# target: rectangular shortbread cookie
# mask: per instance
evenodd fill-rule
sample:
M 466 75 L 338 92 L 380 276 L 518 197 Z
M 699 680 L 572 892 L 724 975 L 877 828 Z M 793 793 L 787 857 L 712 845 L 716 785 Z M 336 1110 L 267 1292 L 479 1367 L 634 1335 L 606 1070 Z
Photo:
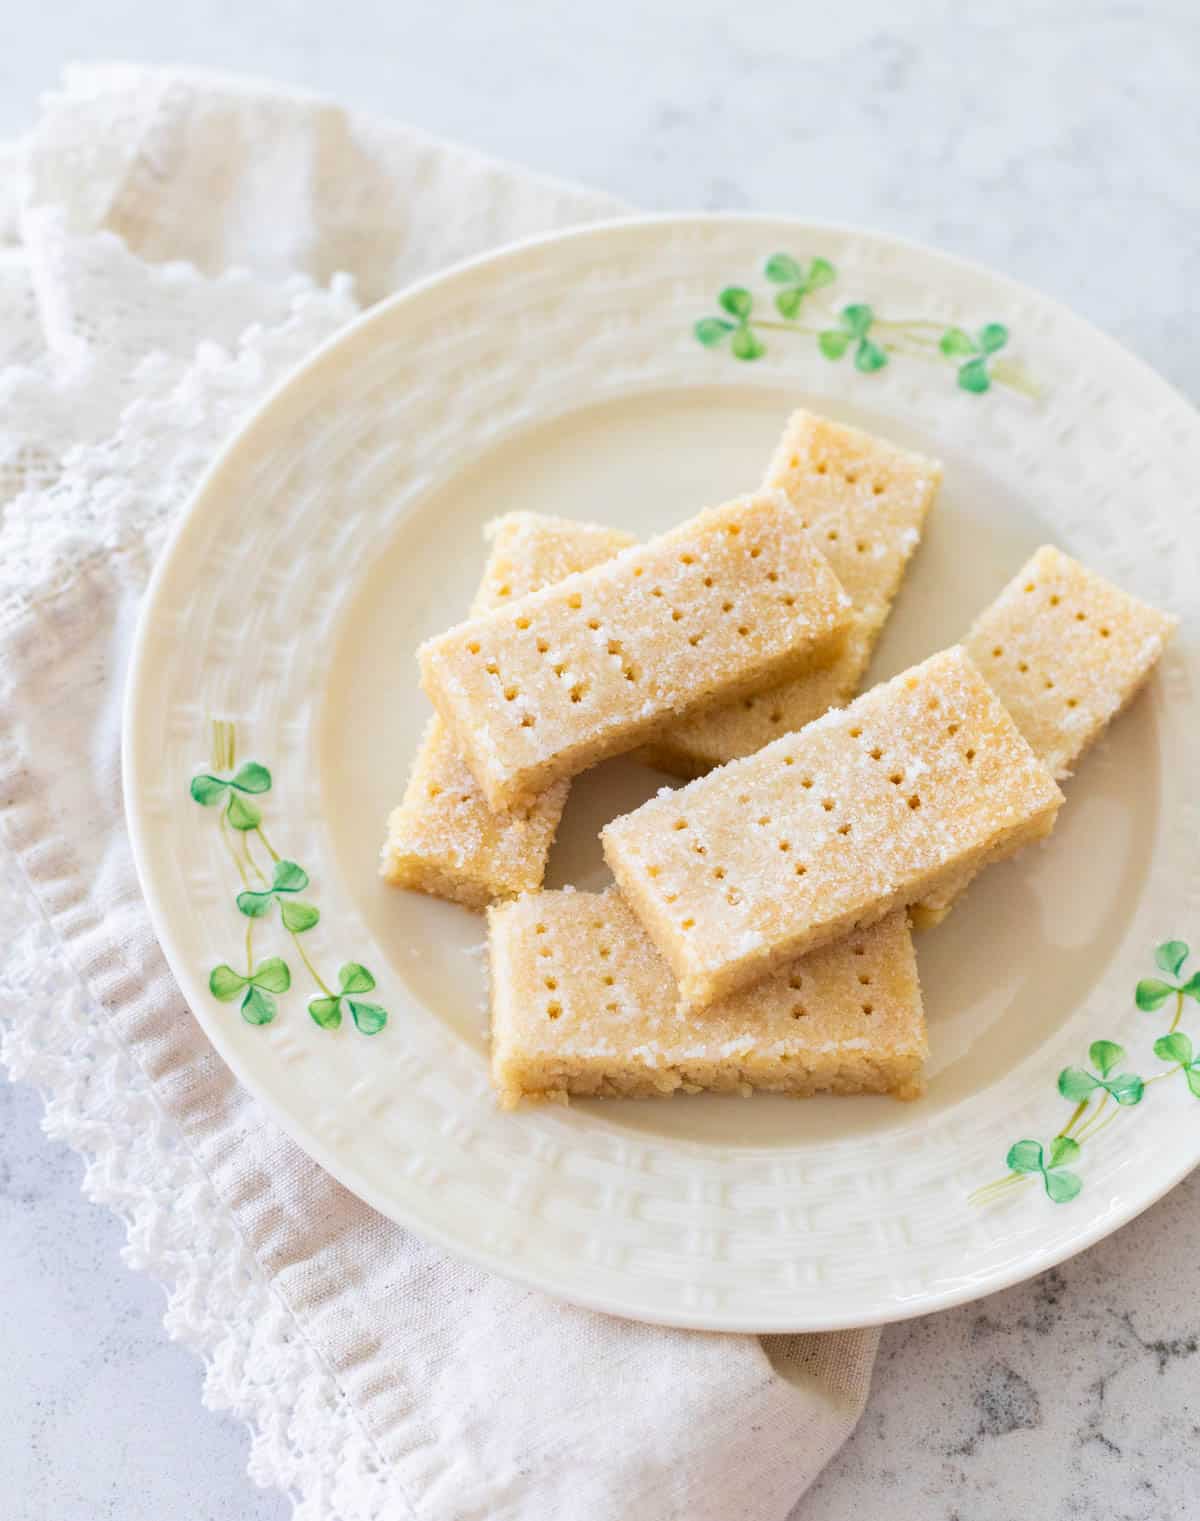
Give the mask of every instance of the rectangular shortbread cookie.
M 679 1089 L 749 1092 L 755 1089 L 801 1095 L 820 1093 L 891 1093 L 908 1099 L 921 1093 L 926 1036 L 915 958 L 904 912 L 820 950 L 691 1018 L 679 1010 L 677 989 L 668 967 L 616 889 L 602 894 L 555 892 L 534 894 L 490 910 L 492 1079 L 505 1108 L 526 1097 L 565 1101 L 568 1096 L 669 1096 Z
M 432 717 L 416 754 L 403 802 L 390 814 L 380 873 L 391 884 L 438 895 L 480 910 L 496 897 L 515 896 L 539 887 L 570 784 L 558 781 L 527 805 L 505 814 L 493 814 L 440 717 Z M 471 613 L 487 612 L 611 557 L 634 542 L 629 534 L 602 527 L 524 512 L 507 515 L 488 527 L 492 546 Z
M 941 465 L 862 431 L 798 410 L 789 420 L 765 475 L 764 488 L 784 491 L 830 563 L 854 607 L 843 651 L 827 667 L 707 711 L 669 729 L 647 748 L 646 760 L 676 774 L 692 777 L 753 751 L 852 699 L 858 689 L 941 481 Z
M 679 714 L 834 658 L 848 625 L 849 599 L 782 492 L 762 492 L 710 509 L 643 546 L 628 549 L 613 560 L 431 639 L 419 650 L 423 683 L 494 809 L 506 808 L 611 755 L 637 746 Z
M 963 644 L 1007 709 L 1031 747 L 1058 780 L 1067 777 L 1088 746 L 1139 690 L 1165 649 L 1177 620 L 1124 592 L 1054 547 L 1042 546 L 974 624 Z M 970 878 L 966 877 L 914 906 L 914 922 L 924 928 L 940 921 Z
M 1033 749 L 1058 780 L 1066 777 L 1087 747 L 1139 690 L 1162 654 L 1178 620 L 1129 595 L 1054 547 L 1042 546 L 974 624 L 963 643 Z
M 808 951 L 937 891 L 945 883 L 1050 831 L 1063 794 L 964 651 L 955 646 L 782 739 L 675 792 L 667 791 L 602 830 L 604 853 L 620 888 L 675 974 L 685 1006 L 705 1006 Z

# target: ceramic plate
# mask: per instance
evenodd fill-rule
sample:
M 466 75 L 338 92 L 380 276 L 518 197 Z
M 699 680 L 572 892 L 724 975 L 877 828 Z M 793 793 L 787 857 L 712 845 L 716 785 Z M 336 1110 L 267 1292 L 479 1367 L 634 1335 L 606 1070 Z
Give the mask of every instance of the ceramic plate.
M 1199 421 L 1188 405 L 1143 365 L 1060 307 L 987 271 L 877 235 L 794 221 L 707 217 L 637 220 L 521 245 L 455 270 L 379 306 L 325 347 L 267 401 L 208 473 L 156 575 L 142 620 L 126 715 L 126 801 L 142 881 L 165 951 L 196 1016 L 230 1065 L 309 1153 L 368 1203 L 452 1251 L 569 1300 L 644 1320 L 723 1330 L 822 1330 L 915 1315 L 989 1292 L 1053 1265 L 1136 1215 L 1200 1160 L 1200 892 L 1196 787 Z M 383 887 L 375 874 L 381 837 L 427 715 L 412 657 L 417 642 L 463 616 L 483 562 L 482 525 L 514 507 L 602 521 L 648 535 L 756 483 L 789 409 L 802 404 L 941 457 L 946 483 L 870 674 L 883 678 L 956 639 L 1038 543 L 1051 541 L 1185 620 L 1178 640 L 1149 688 L 1082 765 L 1051 842 L 983 876 L 944 926 L 918 938 L 933 1057 L 924 1101 L 702 1097 L 499 1112 L 488 1088 L 483 920 L 455 906 Z M 664 779 L 621 760 L 575 784 L 547 881 L 596 889 L 606 880 L 595 835 L 602 822 L 644 800 Z

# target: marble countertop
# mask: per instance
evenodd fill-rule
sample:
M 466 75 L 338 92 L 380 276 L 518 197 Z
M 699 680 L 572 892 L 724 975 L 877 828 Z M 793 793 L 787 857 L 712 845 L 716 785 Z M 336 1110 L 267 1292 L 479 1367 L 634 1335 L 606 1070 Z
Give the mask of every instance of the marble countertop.
M 1094 0 L 1021 0 L 991 9 L 931 0 L 869 0 L 816 8 L 774 2 L 732 8 L 707 0 L 610 0 L 604 7 L 564 7 L 556 0 L 460 0 L 457 5 L 342 0 L 335 17 L 282 0 L 199 0 L 183 9 L 133 0 L 93 8 L 76 0 L 42 0 L 0 55 L 0 136 L 16 135 L 68 57 L 126 57 L 248 71 L 293 81 L 558 175 L 601 186 L 646 209 L 753 208 L 871 225 L 986 262 L 1065 300 L 1155 365 L 1189 396 L 1200 397 L 1195 291 L 1200 288 L 1200 117 L 1194 105 L 1200 50 L 1192 0 L 1154 0 L 1140 7 Z M 1116 1236 L 1043 1278 L 974 1305 L 886 1330 L 871 1400 L 858 1431 L 795 1511 L 793 1521 L 859 1521 L 886 1512 L 907 1521 L 1156 1520 L 1197 1515 L 1200 1490 L 1200 1174 Z M 120 1264 L 121 1224 L 79 1196 L 80 1162 L 39 1132 L 36 1096 L 0 1083 L 0 1267 L 5 1377 L 0 1377 L 0 1463 L 11 1521 L 161 1521 L 162 1516 L 280 1521 L 289 1503 L 246 1479 L 247 1434 L 202 1408 L 202 1368 L 161 1331 L 162 1293 Z

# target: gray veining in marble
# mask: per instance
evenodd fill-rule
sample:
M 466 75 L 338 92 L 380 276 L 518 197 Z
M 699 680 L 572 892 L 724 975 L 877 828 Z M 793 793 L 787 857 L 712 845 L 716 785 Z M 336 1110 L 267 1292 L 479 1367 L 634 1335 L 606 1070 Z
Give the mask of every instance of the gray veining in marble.
M 967 1307 L 885 1330 L 871 1401 L 860 1428 L 794 1513 L 794 1521 L 861 1521 L 872 1497 L 887 1495 L 891 1514 L 921 1521 L 1068 1521 L 1189 1521 L 1200 1514 L 1200 1310 L 1195 1263 L 1200 1259 L 1200 1174 L 1194 1174 L 1174 1193 L 1109 1240 L 1032 1282 Z
M 989 7 L 966 0 L 717 3 L 713 0 L 614 0 L 584 8 L 552 0 L 344 1 L 332 8 L 270 0 L 164 6 L 152 0 L 45 0 L 22 11 L 0 50 L 0 135 L 20 132 L 67 57 L 124 56 L 282 77 L 562 176 L 600 185 L 647 209 L 710 207 L 784 211 L 875 226 L 990 263 L 1069 302 L 1153 363 L 1194 399 L 1200 395 L 1195 291 L 1200 290 L 1200 32 L 1194 0 L 1011 0 Z M 1200 1516 L 1200 1180 L 1194 1178 L 1117 1236 L 1039 1280 L 980 1303 L 885 1331 L 874 1391 L 860 1430 L 794 1512 L 795 1521 L 1166 1521 Z M 201 1408 L 198 1364 L 162 1335 L 160 1290 L 119 1263 L 121 1227 L 78 1195 L 79 1163 L 38 1134 L 34 1096 L 0 1086 L 0 1472 L 8 1521 L 281 1519 L 287 1501 L 257 1492 L 245 1477 L 245 1433 Z

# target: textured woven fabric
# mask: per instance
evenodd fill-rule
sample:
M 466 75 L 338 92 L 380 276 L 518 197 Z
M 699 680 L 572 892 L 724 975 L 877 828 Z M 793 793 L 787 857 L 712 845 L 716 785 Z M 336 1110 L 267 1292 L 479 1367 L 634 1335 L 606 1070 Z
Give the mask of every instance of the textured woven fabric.
M 563 1306 L 447 1258 L 350 1197 L 297 1149 L 233 1080 L 186 1009 L 157 948 L 136 883 L 120 812 L 119 729 L 122 686 L 138 603 L 167 527 L 218 444 L 283 373 L 365 304 L 452 261 L 521 235 L 615 213 L 619 206 L 310 98 L 236 81 L 112 66 L 72 69 L 26 141 L 0 156 L 0 912 L 8 929 L 0 982 L 0 1051 L 10 1070 L 45 1093 L 49 1128 L 87 1158 L 87 1190 L 126 1218 L 129 1261 L 163 1278 L 171 1292 L 166 1327 L 207 1361 L 206 1399 L 251 1424 L 253 1478 L 288 1491 L 309 1521 L 410 1517 L 446 1521 L 781 1519 L 854 1425 L 866 1397 L 877 1333 L 758 1340 L 651 1329 Z

